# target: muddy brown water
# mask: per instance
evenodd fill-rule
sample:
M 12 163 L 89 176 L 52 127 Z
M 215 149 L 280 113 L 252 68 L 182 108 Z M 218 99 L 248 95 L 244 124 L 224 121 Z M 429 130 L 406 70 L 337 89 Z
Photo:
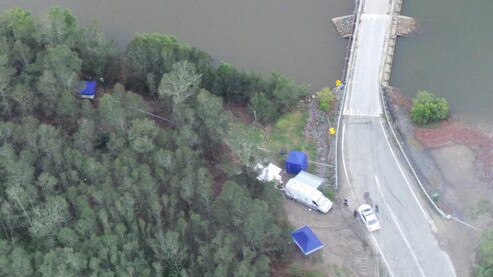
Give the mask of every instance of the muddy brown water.
M 493 18 L 491 14 L 493 7 L 493 0 L 479 0 L 475 1 L 461 0 L 432 1 L 426 0 L 404 0 L 402 14 L 416 17 L 420 22 L 420 31 L 414 37 L 399 39 L 397 45 L 391 80 L 391 85 L 402 88 L 408 96 L 414 96 L 418 90 L 430 90 L 447 99 L 451 106 L 453 115 L 458 116 L 467 122 L 485 124 L 493 128 L 493 39 L 492 32 Z
M 28 9 L 36 15 L 55 4 L 70 8 L 81 24 L 85 25 L 94 20 L 109 36 L 117 41 L 123 46 L 138 32 L 158 32 L 175 34 L 182 40 L 211 54 L 216 60 L 228 62 L 245 69 L 266 72 L 278 71 L 301 83 L 311 85 L 311 90 L 315 91 L 325 86 L 333 84 L 334 80 L 341 78 L 347 42 L 335 32 L 330 18 L 351 13 L 354 7 L 354 2 L 345 0 L 247 0 L 209 0 L 205 1 L 191 0 L 145 0 L 141 1 L 129 0 L 64 0 L 60 1 L 48 0 L 25 1 L 19 0 L 1 0 L 0 10 L 16 7 Z
M 156 32 L 176 34 L 180 39 L 209 52 L 217 61 L 225 61 L 245 69 L 265 72 L 278 71 L 302 83 L 311 85 L 311 92 L 331 84 L 341 77 L 347 40 L 341 38 L 333 29 L 330 18 L 351 13 L 354 7 L 354 0 L 209 0 L 205 1 L 191 0 L 145 0 L 141 1 L 127 0 L 38 0 L 34 1 L 12 0 L 1 0 L 0 10 L 16 7 L 26 8 L 38 14 L 55 4 L 70 8 L 83 26 L 95 20 L 106 33 L 123 47 L 138 32 Z M 398 40 L 391 79 L 392 85 L 403 89 L 408 96 L 414 96 L 417 90 L 429 90 L 447 98 L 454 114 L 471 121 L 489 123 L 493 115 L 493 39 L 491 35 L 493 0 L 458 0 L 438 1 L 414 0 L 404 1 L 403 14 L 419 18 L 421 23 L 421 32 L 413 37 Z

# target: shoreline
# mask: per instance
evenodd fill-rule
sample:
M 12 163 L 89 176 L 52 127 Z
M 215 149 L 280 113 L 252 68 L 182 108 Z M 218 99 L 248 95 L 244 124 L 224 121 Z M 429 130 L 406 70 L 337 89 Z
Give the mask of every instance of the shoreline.
M 410 155 L 416 163 L 426 190 L 431 195 L 435 192 L 438 196 L 437 205 L 448 214 L 452 215 L 480 229 L 485 230 L 493 227 L 493 136 L 490 135 L 493 129 L 472 127 L 457 117 L 453 117 L 443 122 L 424 127 L 418 127 L 411 123 L 410 118 L 412 99 L 397 91 L 392 91 L 389 95 L 390 102 L 394 110 L 396 124 L 404 140 Z M 476 263 L 476 249 L 480 242 L 481 233 L 454 221 L 448 221 L 438 220 L 438 227 L 439 231 L 437 235 L 442 246 L 450 255 L 455 265 L 458 276 L 472 276 L 473 270 Z

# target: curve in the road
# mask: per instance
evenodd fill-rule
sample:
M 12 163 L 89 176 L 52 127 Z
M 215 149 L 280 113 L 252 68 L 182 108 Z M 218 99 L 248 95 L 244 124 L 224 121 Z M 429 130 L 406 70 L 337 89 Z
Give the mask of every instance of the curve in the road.
M 455 276 L 455 270 L 449 256 L 441 249 L 437 240 L 434 236 L 435 229 L 433 221 L 421 203 L 412 185 L 413 179 L 405 167 L 401 166 L 400 157 L 394 150 L 387 134 L 382 116 L 383 106 L 380 99 L 381 70 L 385 55 L 386 40 L 391 28 L 391 17 L 388 13 L 390 6 L 386 1 L 368 0 L 363 3 L 362 14 L 356 16 L 360 19 L 356 24 L 351 54 L 346 81 L 347 85 L 342 108 L 341 156 L 344 176 L 355 202 L 362 203 L 366 202 L 379 203 L 382 208 L 378 216 L 382 225 L 382 230 L 370 235 L 391 276 Z

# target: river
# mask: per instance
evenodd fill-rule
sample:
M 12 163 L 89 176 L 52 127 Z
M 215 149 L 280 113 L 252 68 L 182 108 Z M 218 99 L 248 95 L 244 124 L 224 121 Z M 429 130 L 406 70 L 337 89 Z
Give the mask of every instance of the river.
M 310 85 L 311 91 L 315 91 L 325 86 L 332 85 L 336 79 L 341 78 L 347 42 L 335 32 L 330 18 L 351 13 L 354 7 L 354 2 L 345 0 L 210 0 L 203 1 L 195 0 L 146 0 L 142 1 L 128 0 L 63 0 L 59 1 L 49 0 L 24 1 L 18 0 L 1 0 L 0 10 L 15 7 L 19 7 L 31 10 L 33 14 L 38 15 L 52 5 L 57 4 L 70 9 L 83 26 L 95 20 L 103 30 L 123 47 L 139 32 L 156 32 L 174 34 L 180 39 L 209 53 L 216 60 L 231 63 L 243 69 L 265 72 L 279 72 L 303 84 Z
M 106 33 L 123 47 L 138 32 L 158 32 L 175 34 L 182 40 L 211 54 L 216 60 L 228 62 L 245 69 L 265 72 L 278 71 L 301 83 L 310 84 L 312 92 L 330 84 L 341 76 L 347 40 L 341 38 L 333 29 L 330 18 L 351 13 L 355 3 L 350 0 L 165 0 L 136 1 L 132 0 L 39 0 L 35 1 L 1 0 L 0 10 L 17 6 L 31 10 L 36 15 L 55 3 L 71 9 L 83 26 L 95 20 Z M 488 122 L 493 115 L 493 39 L 491 35 L 493 0 L 450 0 L 444 1 L 404 0 L 403 13 L 420 19 L 420 31 L 415 37 L 398 39 L 392 75 L 391 84 L 402 89 L 407 95 L 414 96 L 417 90 L 429 90 L 447 99 L 451 105 L 453 115 L 472 122 Z
M 416 36 L 398 40 L 392 74 L 391 85 L 403 89 L 407 95 L 414 96 L 418 90 L 429 90 L 447 99 L 451 106 L 453 115 L 471 123 L 493 126 L 492 120 L 493 116 L 493 38 L 491 28 L 493 21 L 491 14 L 493 10 L 493 0 L 479 0 L 475 1 L 461 0 L 432 1 L 426 0 L 405 0 L 402 14 L 412 16 L 420 20 L 420 30 Z

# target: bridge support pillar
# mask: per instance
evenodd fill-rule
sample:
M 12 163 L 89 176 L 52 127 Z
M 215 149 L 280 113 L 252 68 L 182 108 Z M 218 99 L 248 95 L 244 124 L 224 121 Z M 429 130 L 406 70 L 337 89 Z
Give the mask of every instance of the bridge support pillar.
M 348 16 L 344 16 L 333 18 L 332 21 L 336 29 L 342 37 L 346 38 L 350 38 L 352 35 L 354 20 L 354 15 L 346 15 Z

